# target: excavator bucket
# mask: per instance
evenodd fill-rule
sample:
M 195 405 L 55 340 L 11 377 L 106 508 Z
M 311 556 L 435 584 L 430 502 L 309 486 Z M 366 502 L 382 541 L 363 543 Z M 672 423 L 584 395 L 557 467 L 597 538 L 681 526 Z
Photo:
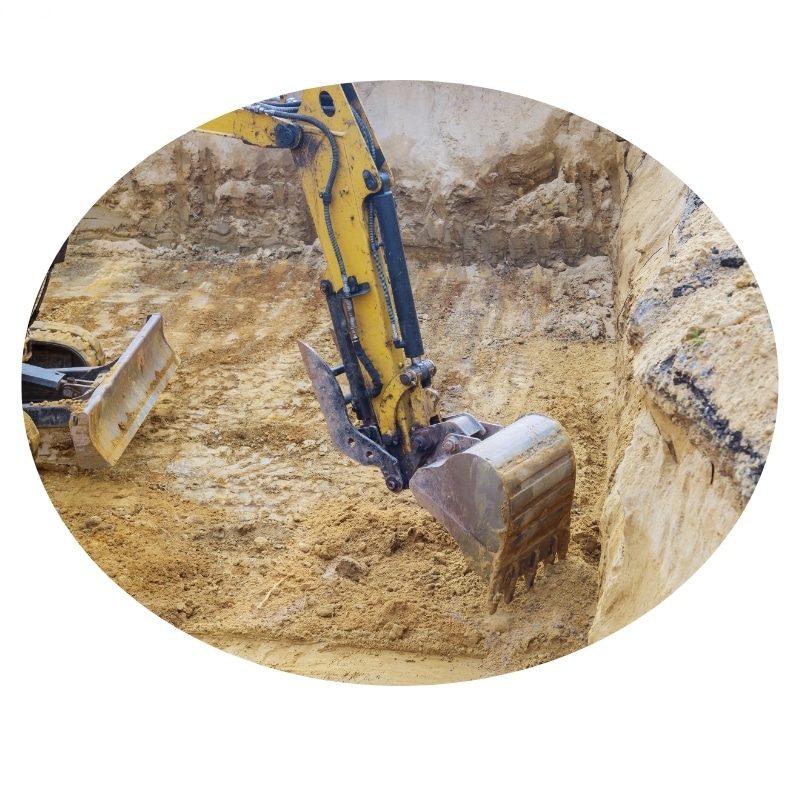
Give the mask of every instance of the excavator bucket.
M 456 541 L 471 568 L 489 583 L 488 606 L 493 614 L 500 601 L 511 602 L 520 576 L 531 588 L 539 562 L 549 563 L 565 557 L 569 541 L 570 514 L 575 484 L 575 461 L 569 438 L 559 423 L 543 414 L 529 414 L 463 451 L 444 457 L 417 470 L 408 483 L 415 499 L 446 528 Z
M 82 408 L 72 412 L 69 425 L 78 465 L 87 469 L 114 466 L 155 403 L 159 394 L 177 367 L 179 361 L 164 337 L 162 317 L 154 313 L 110 370 Z

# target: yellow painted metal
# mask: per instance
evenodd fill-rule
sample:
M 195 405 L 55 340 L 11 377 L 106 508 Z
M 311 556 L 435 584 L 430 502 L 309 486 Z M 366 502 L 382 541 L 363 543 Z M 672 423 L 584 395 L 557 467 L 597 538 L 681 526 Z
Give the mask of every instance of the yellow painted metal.
M 568 435 L 556 421 L 540 414 L 527 415 L 505 429 L 472 420 L 483 440 L 472 439 L 478 432 L 464 429 L 463 435 L 439 443 L 428 461 L 421 464 L 410 440 L 416 428 L 425 428 L 438 421 L 438 393 L 421 383 L 421 375 L 434 372 L 420 354 L 419 363 L 411 364 L 394 342 L 396 336 L 370 244 L 367 198 L 393 180 L 355 90 L 350 85 L 321 87 L 303 92 L 299 107 L 289 112 L 266 108 L 264 113 L 240 110 L 201 126 L 201 130 L 233 136 L 252 144 L 269 147 L 292 145 L 292 153 L 326 261 L 326 278 L 338 293 L 346 277 L 370 287 L 344 302 L 351 337 L 354 333 L 381 379 L 381 392 L 370 401 L 380 433 L 399 437 L 386 458 L 396 459 L 399 451 L 414 469 L 408 485 L 417 500 L 453 535 L 471 567 L 489 583 L 489 610 L 493 613 L 500 601 L 511 602 L 519 576 L 531 587 L 539 563 L 566 556 L 575 479 L 575 461 Z M 336 414 L 325 414 L 334 443 L 341 437 L 351 448 L 359 432 L 340 424 L 339 411 L 346 415 L 333 373 L 325 366 L 319 397 L 330 387 L 337 398 Z M 371 463 L 371 439 L 365 439 L 364 456 L 358 463 Z M 477 442 L 462 451 L 453 451 L 459 439 Z M 328 182 L 334 165 L 334 149 L 339 157 L 334 183 Z M 314 353 L 305 344 L 300 350 L 314 363 Z M 362 364 L 361 369 L 367 387 L 374 382 Z M 298 126 L 293 130 L 280 130 L 279 125 Z
M 317 231 L 326 263 L 326 276 L 336 292 L 344 287 L 340 262 L 345 265 L 346 275 L 370 286 L 369 292 L 352 298 L 357 334 L 366 353 L 381 378 L 384 390 L 372 401 L 379 429 L 384 433 L 399 433 L 403 450 L 411 451 L 410 435 L 414 427 L 428 425 L 437 414 L 437 395 L 419 385 L 408 387 L 399 383 L 398 377 L 409 365 L 404 353 L 393 345 L 394 335 L 379 276 L 370 249 L 369 228 L 365 200 L 382 187 L 381 171 L 391 181 L 391 171 L 385 163 L 376 164 L 342 86 L 332 85 L 303 91 L 298 109 L 286 118 L 240 109 L 199 126 L 197 130 L 235 137 L 247 143 L 264 147 L 277 147 L 276 126 L 289 123 L 300 126 L 303 133 L 301 141 L 291 150 L 300 175 L 305 198 Z M 322 130 L 305 118 L 323 123 L 335 139 L 339 161 L 336 176 L 332 185 L 328 214 L 336 245 L 329 234 L 325 205 L 321 195 L 328 183 L 333 161 L 333 149 Z M 381 146 L 364 113 L 359 98 L 355 95 L 350 98 L 379 152 Z M 365 172 L 376 181 L 370 189 L 365 182 Z M 372 382 L 362 367 L 368 386 Z
M 264 147 L 278 147 L 274 126 L 279 121 L 245 109 L 238 109 L 205 123 L 197 128 L 197 130 L 236 138 L 248 144 Z
M 358 326 L 358 334 L 365 351 L 377 370 L 384 386 L 406 366 L 404 354 L 393 346 L 389 317 L 370 250 L 365 200 L 374 190 L 367 189 L 363 175 L 365 170 L 377 178 L 378 168 L 371 156 L 341 87 L 329 86 L 318 90 L 304 91 L 299 114 L 322 119 L 335 135 L 339 154 L 339 167 L 332 189 L 332 200 L 329 207 L 331 224 L 348 274 L 355 277 L 359 283 L 368 283 L 371 291 L 352 300 Z M 326 276 L 336 290 L 342 289 L 342 281 L 333 245 L 327 232 L 320 190 L 326 185 L 331 167 L 331 148 L 315 127 L 305 127 L 304 150 L 295 160 L 301 168 L 301 180 L 306 200 L 316 225 L 327 266 Z M 328 117 L 321 108 L 321 97 L 324 91 L 333 101 L 334 113 Z M 304 163 L 307 151 L 312 157 L 309 163 Z

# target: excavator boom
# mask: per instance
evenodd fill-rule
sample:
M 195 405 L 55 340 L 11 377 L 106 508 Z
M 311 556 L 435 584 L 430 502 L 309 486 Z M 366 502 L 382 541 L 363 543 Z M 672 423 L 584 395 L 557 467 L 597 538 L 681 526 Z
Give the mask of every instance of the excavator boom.
M 398 492 L 409 487 L 417 501 L 443 525 L 454 538 L 471 568 L 489 582 L 488 607 L 492 613 L 500 601 L 511 602 L 520 576 L 531 586 L 539 563 L 566 557 L 576 464 L 569 438 L 559 423 L 541 414 L 529 414 L 505 427 L 478 420 L 466 413 L 447 417 L 440 415 L 438 394 L 432 387 L 437 365 L 425 354 L 402 242 L 392 186 L 394 179 L 353 84 L 345 84 L 304 91 L 300 100 L 281 98 L 253 104 L 201 125 L 197 130 L 234 137 L 254 146 L 287 148 L 291 151 L 327 264 L 320 288 L 328 306 L 341 363 L 331 366 L 305 342 L 298 345 L 335 447 L 359 464 L 379 467 L 388 490 Z

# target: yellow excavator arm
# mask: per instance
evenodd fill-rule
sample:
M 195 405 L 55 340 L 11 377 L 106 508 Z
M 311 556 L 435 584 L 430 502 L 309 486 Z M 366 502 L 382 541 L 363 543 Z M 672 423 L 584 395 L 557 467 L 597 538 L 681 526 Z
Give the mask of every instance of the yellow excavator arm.
M 352 83 L 303 91 L 301 100 L 283 98 L 257 103 L 201 125 L 198 130 L 234 137 L 255 146 L 287 148 L 291 151 L 326 262 L 326 272 L 320 287 L 328 306 L 342 363 L 330 367 L 307 343 L 298 344 L 335 447 L 360 464 L 378 466 L 391 492 L 410 488 L 415 497 L 454 537 L 472 568 L 489 582 L 489 611 L 502 600 L 511 601 L 519 576 L 531 586 L 539 563 L 566 556 L 576 467 L 570 441 L 559 423 L 541 414 L 529 414 L 505 428 L 476 419 L 467 412 L 442 419 L 432 382 L 437 366 L 425 355 L 406 262 L 392 188 L 393 176 Z M 337 379 L 342 374 L 348 383 L 345 392 Z
M 358 461 L 379 466 L 391 491 L 405 489 L 419 459 L 414 457 L 413 432 L 438 422 L 438 396 L 429 386 L 436 367 L 425 358 L 391 190 L 392 176 L 352 86 L 344 85 L 303 92 L 303 100 L 265 103 L 234 111 L 202 126 L 198 129 L 230 136 L 258 146 L 290 148 L 299 171 L 305 198 L 316 227 L 327 267 L 321 290 L 327 301 L 342 362 L 329 377 L 317 354 L 304 344 L 300 347 L 337 447 Z M 336 374 L 345 374 L 349 387 L 348 403 L 360 424 L 352 430 L 334 386 Z

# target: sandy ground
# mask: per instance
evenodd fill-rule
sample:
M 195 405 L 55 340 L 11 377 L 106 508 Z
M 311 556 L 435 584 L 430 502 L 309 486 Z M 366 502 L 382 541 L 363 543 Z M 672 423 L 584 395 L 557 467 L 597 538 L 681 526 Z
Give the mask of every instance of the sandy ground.
M 486 585 L 468 569 L 454 541 L 409 495 L 390 495 L 378 471 L 357 466 L 333 449 L 295 343 L 302 338 L 334 363 L 325 305 L 316 291 L 321 265 L 311 256 L 279 261 L 142 248 L 134 243 L 75 246 L 54 276 L 40 318 L 79 324 L 97 334 L 110 357 L 120 354 L 150 312 L 163 313 L 167 338 L 182 360 L 178 371 L 116 467 L 101 472 L 43 465 L 38 472 L 54 505 L 84 550 L 113 580 L 151 611 L 183 631 L 228 652 L 274 668 L 325 679 L 383 684 L 422 684 L 474 679 L 535 666 L 584 647 L 595 608 L 599 554 L 598 519 L 606 485 L 605 448 L 613 390 L 613 344 L 604 338 L 534 335 L 553 308 L 536 270 L 499 270 L 488 267 L 411 267 L 427 353 L 439 366 L 437 382 L 447 412 L 466 410 L 487 421 L 508 424 L 526 412 L 539 411 L 559 419 L 571 436 L 579 468 L 568 559 L 541 570 L 530 593 L 521 584 L 514 601 L 491 616 L 486 613 Z

